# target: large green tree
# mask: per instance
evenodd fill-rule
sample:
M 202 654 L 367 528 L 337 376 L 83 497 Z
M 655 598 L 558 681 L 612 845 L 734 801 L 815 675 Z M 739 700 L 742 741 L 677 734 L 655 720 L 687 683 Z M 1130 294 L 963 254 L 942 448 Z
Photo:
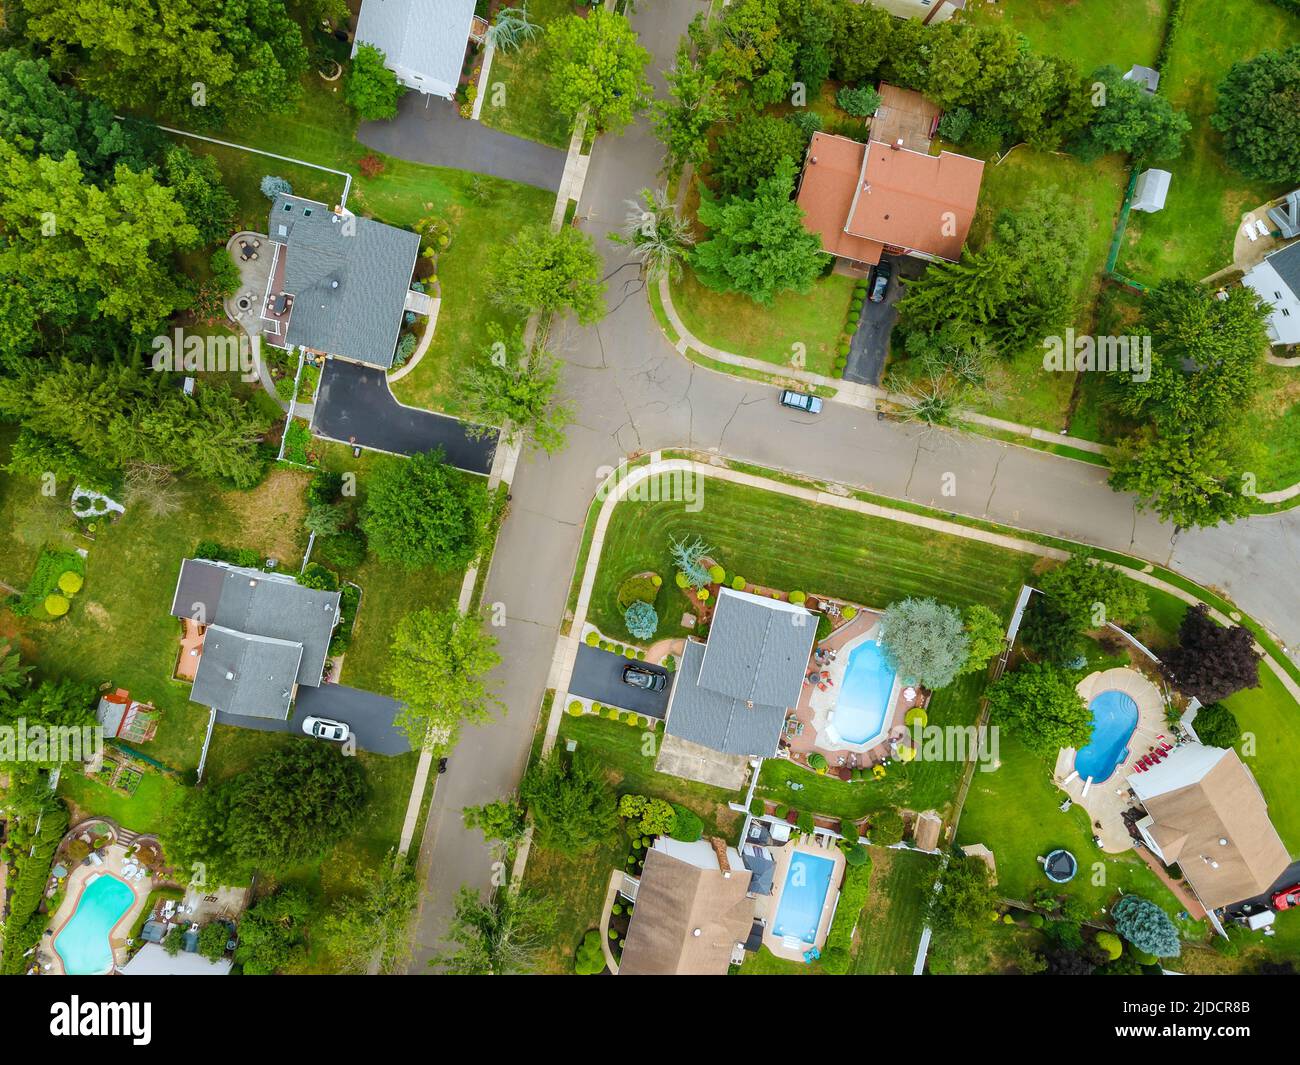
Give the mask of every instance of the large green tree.
M 1220 427 L 1197 428 L 1190 426 L 1160 430 L 1150 426 L 1133 434 L 1122 443 L 1119 456 L 1113 463 L 1109 483 L 1115 490 L 1136 493 L 1141 509 L 1150 509 L 1179 528 L 1212 527 L 1221 523 L 1230 523 L 1250 512 L 1254 501 L 1246 489 L 1246 477 L 1240 457 L 1241 450 L 1231 429 Z
M 495 651 L 496 640 L 484 629 L 481 616 L 461 613 L 453 606 L 437 613 L 427 607 L 401 618 L 393 632 L 388 677 L 393 694 L 405 703 L 395 720 L 417 750 L 426 745 L 443 754 L 455 746 L 463 722 L 478 724 L 488 721 L 492 710 L 502 705 L 490 690 L 485 676 L 501 661 Z
M 637 35 L 624 15 L 595 7 L 586 16 L 568 15 L 549 24 L 546 33 L 546 52 L 549 62 L 549 93 L 551 102 L 556 111 L 572 119 L 584 110 L 595 129 L 605 132 L 621 132 L 652 100 L 652 90 L 644 72 L 652 57 L 640 44 Z
M 793 160 L 781 159 L 771 177 L 761 182 L 752 198 L 738 197 L 717 201 L 705 194 L 698 212 L 699 221 L 710 230 L 709 238 L 696 247 L 691 260 L 702 283 L 715 290 L 740 292 L 761 304 L 769 303 L 775 294 L 787 291 L 807 292 L 827 261 L 818 236 L 804 228 L 802 210 L 791 198 L 795 172 Z
M 508 337 L 495 327 L 489 327 L 494 342 L 485 357 L 465 370 L 462 381 L 468 417 L 472 423 L 466 430 L 471 436 L 480 437 L 500 431 L 512 446 L 521 440 L 549 454 L 559 453 L 567 443 L 565 431 L 574 416 L 571 406 L 556 397 L 563 364 L 539 344 L 525 349 L 521 329 Z
M 1190 121 L 1183 112 L 1176 110 L 1166 96 L 1149 93 L 1142 84 L 1125 80 L 1118 68 L 1107 66 L 1094 73 L 1094 80 L 1104 88 L 1104 100 L 1096 111 L 1083 139 L 1083 155 L 1091 157 L 1107 152 L 1126 152 L 1139 164 L 1176 158 L 1181 153 L 1184 135 L 1192 128 Z
M 744 108 L 759 108 L 790 99 L 793 92 L 798 43 L 782 23 L 780 0 L 739 0 L 722 9 L 719 15 L 711 20 L 701 15 L 692 22 L 689 32 L 699 49 L 704 69 L 729 97 L 738 98 Z
M 238 929 L 238 945 L 233 959 L 245 975 L 275 975 L 295 968 L 307 958 L 306 923 L 311 910 L 310 902 L 304 894 L 295 888 L 283 888 L 261 899 L 242 914 Z
M 538 842 L 545 847 L 570 855 L 588 853 L 611 838 L 618 831 L 617 801 L 605 779 L 603 768 L 599 762 L 580 748 L 570 755 L 556 747 L 547 757 L 533 763 L 524 776 L 520 790 L 521 801 L 527 806 L 534 820 Z
M 991 722 L 1005 728 L 1030 750 L 1051 758 L 1063 747 L 1083 748 L 1089 742 L 1092 732 L 1091 712 L 1075 687 L 1077 674 L 1048 663 L 1026 662 L 1014 671 L 1006 674 L 987 691 Z
M 882 617 L 880 639 L 889 662 L 906 681 L 919 683 L 929 689 L 939 689 L 949 685 L 966 664 L 970 645 L 961 613 L 954 608 L 927 598 L 907 598 L 890 604 Z
M 1210 122 L 1222 135 L 1229 162 L 1247 175 L 1265 181 L 1279 183 L 1300 181 L 1300 45 L 1295 45 L 1284 51 L 1265 51 L 1252 60 L 1235 63 L 1218 87 L 1217 105 Z
M 686 165 L 697 166 L 708 160 L 709 152 L 708 134 L 711 127 L 728 113 L 725 98 L 714 78 L 692 57 L 688 46 L 684 42 L 678 52 L 675 66 L 664 74 L 669 90 L 669 98 L 654 101 L 652 120 L 657 134 L 666 148 L 665 169 L 669 177 L 678 177 Z
M 395 117 L 399 100 L 406 90 L 398 81 L 395 73 L 385 65 L 384 53 L 370 44 L 362 44 L 358 49 L 345 80 L 344 98 L 362 120 L 385 120 Z
M 431 965 L 450 975 L 512 975 L 530 972 L 544 949 L 555 925 L 557 913 L 555 901 L 507 886 L 496 890 L 485 902 L 474 888 L 462 887 L 455 897 L 453 919 L 446 938 L 455 946 L 429 961 Z
M 580 230 L 567 226 L 553 234 L 546 225 L 535 225 L 520 231 L 501 252 L 489 271 L 487 280 L 491 297 L 498 305 L 523 315 L 538 311 L 557 313 L 571 309 L 582 324 L 592 324 L 603 316 L 605 286 L 601 280 L 602 263 L 590 238 Z
M 344 973 L 367 973 L 373 968 L 386 975 L 403 970 L 411 950 L 411 924 L 419 898 L 419 881 L 405 860 L 399 862 L 391 852 L 376 868 L 368 872 L 364 889 L 360 894 L 344 896 L 337 901 L 322 923 L 322 942 L 336 969 Z
M 776 173 L 781 163 L 787 161 L 797 167 L 802 160 L 806 138 L 792 122 L 770 114 L 750 114 L 727 126 L 719 136 L 712 158 L 711 175 L 717 194 L 722 197 L 751 197 L 762 182 Z

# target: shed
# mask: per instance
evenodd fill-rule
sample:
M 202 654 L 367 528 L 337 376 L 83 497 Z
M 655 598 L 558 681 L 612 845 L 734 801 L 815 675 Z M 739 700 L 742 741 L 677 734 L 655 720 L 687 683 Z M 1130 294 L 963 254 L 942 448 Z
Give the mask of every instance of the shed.
M 1172 175 L 1167 171 L 1152 168 L 1142 173 L 1136 183 L 1131 210 L 1152 213 L 1159 211 L 1164 207 Z

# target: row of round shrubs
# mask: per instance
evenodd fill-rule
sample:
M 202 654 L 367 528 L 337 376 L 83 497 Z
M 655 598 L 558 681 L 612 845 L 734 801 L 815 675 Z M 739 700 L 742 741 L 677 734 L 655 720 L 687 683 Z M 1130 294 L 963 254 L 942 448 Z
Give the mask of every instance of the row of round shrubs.
M 599 633 L 594 630 L 585 635 L 584 641 L 588 646 L 595 647 L 599 646 L 601 650 L 624 656 L 630 659 L 646 660 L 646 651 L 601 639 Z
M 84 578 L 77 572 L 70 570 L 60 575 L 57 582 L 58 592 L 53 592 L 46 596 L 43 602 L 44 609 L 50 616 L 56 618 L 65 615 L 70 608 L 70 598 L 80 590 L 84 583 Z
M 630 725 L 646 728 L 658 728 L 660 722 L 630 711 L 623 711 L 613 707 L 608 707 L 598 702 L 593 702 L 591 712 L 612 721 L 621 721 Z M 581 701 L 576 699 L 571 701 L 567 709 L 571 716 L 578 717 L 583 716 L 586 712 L 584 705 Z
M 867 295 L 868 279 L 860 279 L 853 290 L 845 331 L 848 338 L 840 343 L 834 365 L 834 376 L 838 378 L 843 376 L 851 349 L 851 340 L 859 325 L 864 304 Z

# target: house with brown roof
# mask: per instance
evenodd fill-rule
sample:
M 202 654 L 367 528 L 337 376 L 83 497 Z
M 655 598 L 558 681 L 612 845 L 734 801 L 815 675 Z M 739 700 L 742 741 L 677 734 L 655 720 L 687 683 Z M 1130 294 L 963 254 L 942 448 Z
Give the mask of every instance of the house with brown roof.
M 841 136 L 815 132 L 807 153 L 797 199 L 805 214 L 805 227 L 821 236 L 823 251 L 860 264 L 875 265 L 884 253 L 907 255 L 931 261 L 957 261 L 967 238 L 978 200 L 984 166 L 981 160 L 945 151 L 936 156 L 907 147 L 901 137 L 889 143 L 872 138 L 866 144 Z
M 1291 862 L 1289 854 L 1269 818 L 1266 801 L 1252 774 L 1233 750 L 1191 743 L 1178 746 L 1166 759 L 1145 772 L 1129 775 L 1127 783 L 1144 807 L 1147 815 L 1135 824 L 1143 842 L 1167 865 L 1177 864 L 1202 904 L 1210 911 L 1265 893 Z
M 660 837 L 647 854 L 635 893 L 635 904 L 618 969 L 619 975 L 725 975 L 731 963 L 740 959 L 753 930 L 756 903 L 750 893 L 751 874 L 736 851 L 719 841 L 682 842 Z

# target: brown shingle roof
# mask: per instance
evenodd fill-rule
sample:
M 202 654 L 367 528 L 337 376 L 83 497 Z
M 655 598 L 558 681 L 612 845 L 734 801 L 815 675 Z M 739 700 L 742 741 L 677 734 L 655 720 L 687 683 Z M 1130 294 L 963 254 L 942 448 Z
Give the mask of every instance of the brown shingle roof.
M 1149 833 L 1162 850 L 1167 863 L 1177 862 L 1203 904 L 1214 909 L 1264 893 L 1290 863 L 1289 855 L 1268 816 L 1266 802 L 1254 778 L 1234 750 L 1228 750 L 1197 782 L 1146 798 L 1144 804 L 1154 823 Z
M 735 943 L 744 943 L 753 925 L 754 902 L 746 897 L 752 873 L 746 869 L 733 869 L 728 877 L 716 869 L 703 869 L 652 848 L 647 854 L 634 909 L 619 968 L 620 975 L 725 975 Z
M 968 234 L 977 203 L 984 164 L 979 160 L 946 152 L 935 157 L 873 140 L 866 145 L 836 136 L 816 132 L 811 144 L 797 200 L 806 214 L 805 225 L 822 236 L 825 251 L 866 262 L 878 262 L 882 243 L 956 261 Z

